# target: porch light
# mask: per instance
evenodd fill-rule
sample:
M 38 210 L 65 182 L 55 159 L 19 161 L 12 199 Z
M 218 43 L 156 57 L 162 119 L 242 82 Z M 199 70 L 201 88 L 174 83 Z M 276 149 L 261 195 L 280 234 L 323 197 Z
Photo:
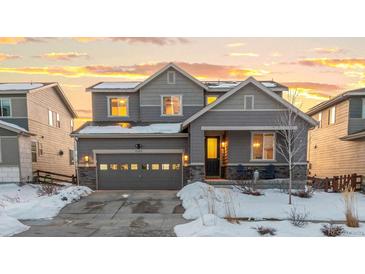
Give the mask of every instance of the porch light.
M 189 158 L 190 157 L 186 154 L 184 154 L 183 159 L 184 157 L 184 162 L 187 162 Z
M 86 155 L 84 157 L 84 162 L 87 163 L 89 162 L 89 157 L 90 156 Z
M 222 148 L 225 148 L 227 143 L 224 141 L 222 141 L 221 144 Z
M 260 147 L 260 143 L 255 143 L 254 142 L 253 147 L 256 148 Z

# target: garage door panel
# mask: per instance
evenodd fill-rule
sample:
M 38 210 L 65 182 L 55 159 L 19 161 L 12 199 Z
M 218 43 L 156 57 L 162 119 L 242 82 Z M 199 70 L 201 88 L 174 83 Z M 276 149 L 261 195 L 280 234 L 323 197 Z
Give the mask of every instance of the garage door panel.
M 101 154 L 97 156 L 98 170 L 98 189 L 112 190 L 115 189 L 180 189 L 182 185 L 182 167 L 181 154 Z

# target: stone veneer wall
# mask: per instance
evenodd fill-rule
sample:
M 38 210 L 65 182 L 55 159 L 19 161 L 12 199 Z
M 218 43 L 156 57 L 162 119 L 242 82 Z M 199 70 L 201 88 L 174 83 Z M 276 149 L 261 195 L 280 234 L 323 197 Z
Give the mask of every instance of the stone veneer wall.
M 188 171 L 186 172 L 187 180 L 188 183 L 196 181 L 204 181 L 205 177 L 205 166 L 203 165 L 191 165 L 187 167 L 186 167 Z
M 89 187 L 90 188 L 94 190 L 96 189 L 96 167 L 78 167 L 78 181 L 80 185 Z

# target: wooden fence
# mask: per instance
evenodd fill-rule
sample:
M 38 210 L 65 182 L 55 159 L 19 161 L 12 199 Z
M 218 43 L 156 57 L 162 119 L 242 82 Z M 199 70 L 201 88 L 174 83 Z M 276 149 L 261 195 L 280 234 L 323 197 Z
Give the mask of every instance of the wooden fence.
M 36 183 L 46 183 L 55 184 L 66 183 L 77 184 L 77 177 L 73 175 L 68 175 L 51 172 L 39 170 L 36 170 L 33 174 L 35 184 Z
M 324 191 L 329 192 L 327 191 L 336 192 L 341 192 L 345 190 L 346 188 L 350 187 L 355 190 L 357 191 L 361 190 L 362 184 L 362 175 L 357 175 L 355 172 L 354 174 L 335 176 L 331 178 L 325 177 L 327 178 L 308 177 L 307 183 L 314 188 L 320 189 L 324 189 Z

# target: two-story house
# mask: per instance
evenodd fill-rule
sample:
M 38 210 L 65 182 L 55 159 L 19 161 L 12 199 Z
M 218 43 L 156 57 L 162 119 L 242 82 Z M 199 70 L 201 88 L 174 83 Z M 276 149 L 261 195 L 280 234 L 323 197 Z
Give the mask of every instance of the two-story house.
M 309 131 L 308 148 L 309 171 L 311 176 L 326 177 L 330 177 L 348 174 L 356 173 L 360 175 L 365 175 L 365 89 L 358 89 L 345 92 L 310 109 L 307 113 L 320 123 L 317 127 Z
M 254 169 L 264 169 L 269 166 L 274 169 L 276 177 L 288 177 L 288 166 L 283 157 L 276 152 L 276 144 L 281 141 L 276 131 L 281 129 L 277 118 L 290 108 L 295 108 L 280 96 L 286 87 L 272 81 L 260 82 L 251 77 L 243 81 L 233 82 L 201 82 L 174 64 L 170 63 L 142 82 L 101 82 L 87 89 L 92 95 L 92 105 L 93 121 L 86 124 L 72 134 L 77 139 L 78 183 L 97 189 L 180 189 L 186 182 L 214 178 L 234 180 L 244 176 L 248 177 Z M 316 125 L 316 121 L 297 109 L 299 117 L 297 127 L 305 127 L 302 140 L 306 145 L 308 128 Z M 303 161 L 298 160 L 295 175 L 297 180 L 306 180 L 306 146 L 302 153 Z
M 41 170 L 69 175 L 75 174 L 74 157 L 74 141 L 70 134 L 73 130 L 73 119 L 77 116 L 61 88 L 57 83 L 0 83 L 0 182 L 18 182 L 32 180 L 32 172 L 36 170 Z

